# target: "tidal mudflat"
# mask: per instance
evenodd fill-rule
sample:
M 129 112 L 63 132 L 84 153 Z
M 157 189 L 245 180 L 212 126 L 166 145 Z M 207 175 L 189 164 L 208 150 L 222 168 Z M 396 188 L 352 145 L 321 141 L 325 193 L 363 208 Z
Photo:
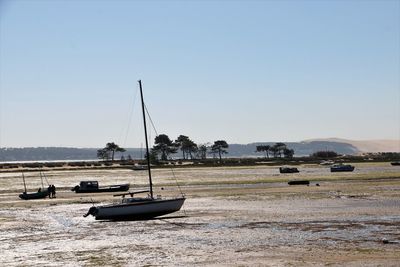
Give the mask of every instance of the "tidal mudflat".
M 56 199 L 22 201 L 17 197 L 23 187 L 20 173 L 0 173 L 0 262 L 5 266 L 29 266 L 33 265 L 66 266 L 141 266 L 146 265 L 169 266 L 248 266 L 397 266 L 400 259 L 400 168 L 381 164 L 359 164 L 354 173 L 332 174 L 325 168 L 318 166 L 301 166 L 299 174 L 279 174 L 276 167 L 183 168 L 174 170 L 160 169 L 153 170 L 157 193 L 164 195 L 176 195 L 180 193 L 175 185 L 175 178 L 188 198 L 180 212 L 164 218 L 145 221 L 103 222 L 81 216 L 95 203 L 108 203 L 113 200 L 112 194 L 76 194 L 68 190 L 82 180 L 96 179 L 105 184 L 130 182 L 133 190 L 143 188 L 146 182 L 146 172 L 126 170 L 97 170 L 46 172 L 47 179 L 59 188 Z M 27 187 L 34 189 L 40 185 L 39 173 L 26 173 Z M 292 178 L 311 179 L 311 186 L 289 186 L 286 182 Z

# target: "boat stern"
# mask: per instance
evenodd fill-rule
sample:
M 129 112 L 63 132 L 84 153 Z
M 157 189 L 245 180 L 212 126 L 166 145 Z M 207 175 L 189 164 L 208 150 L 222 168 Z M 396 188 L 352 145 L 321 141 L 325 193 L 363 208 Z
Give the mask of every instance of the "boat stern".
M 92 206 L 84 216 L 83 214 L 83 217 L 87 217 L 87 216 L 91 215 L 95 217 L 96 216 L 98 212 L 98 208 L 94 206 L 93 207 Z

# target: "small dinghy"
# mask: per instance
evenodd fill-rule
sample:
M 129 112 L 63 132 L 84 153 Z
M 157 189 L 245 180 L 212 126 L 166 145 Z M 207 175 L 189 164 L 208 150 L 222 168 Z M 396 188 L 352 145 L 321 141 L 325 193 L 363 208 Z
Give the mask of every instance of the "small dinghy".
M 42 199 L 47 197 L 48 195 L 49 197 L 49 192 L 47 188 L 45 188 L 44 189 L 42 176 L 41 175 L 42 183 L 42 187 L 39 188 L 37 192 L 28 193 L 27 191 L 25 179 L 23 172 L 22 175 L 24 185 L 24 189 L 25 191 L 19 195 L 20 198 L 24 200 L 37 199 Z

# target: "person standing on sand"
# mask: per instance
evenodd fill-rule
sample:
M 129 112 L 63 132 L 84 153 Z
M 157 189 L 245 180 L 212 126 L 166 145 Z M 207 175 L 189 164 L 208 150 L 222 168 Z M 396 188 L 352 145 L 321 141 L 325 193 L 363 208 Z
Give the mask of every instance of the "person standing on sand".
M 48 195 L 50 199 L 52 196 L 52 187 L 50 184 L 48 187 Z
M 56 198 L 56 190 L 55 185 L 50 186 L 52 187 L 52 197 L 55 198 Z

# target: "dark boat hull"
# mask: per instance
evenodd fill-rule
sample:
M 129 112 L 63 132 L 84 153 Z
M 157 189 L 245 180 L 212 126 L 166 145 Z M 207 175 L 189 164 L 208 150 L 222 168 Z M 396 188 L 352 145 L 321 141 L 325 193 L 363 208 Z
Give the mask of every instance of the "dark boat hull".
M 72 189 L 72 191 L 74 191 L 77 193 L 96 193 L 109 192 L 113 192 L 128 191 L 130 186 L 129 184 L 125 184 L 121 185 L 116 185 L 104 187 L 94 188 L 83 189 L 78 186 Z
M 294 181 L 289 181 L 288 184 L 291 185 L 309 185 L 310 183 L 310 181 L 306 180 L 292 180 Z
M 348 165 L 344 165 L 346 166 L 335 167 L 331 167 L 330 170 L 332 172 L 352 172 L 355 168 L 354 166 Z
M 20 198 L 24 200 L 37 199 L 41 199 L 46 198 L 49 194 L 50 193 L 46 190 L 43 191 L 34 193 L 23 193 L 19 195 Z
M 135 201 L 131 203 L 125 203 L 95 207 L 91 208 L 88 213 L 94 216 L 96 220 L 111 220 L 115 221 L 122 220 L 144 220 L 153 218 L 179 211 L 185 200 L 184 196 L 183 198 L 169 199 L 156 199 L 152 200 L 150 199 L 138 201 Z
M 400 161 L 394 161 L 396 162 L 391 162 L 391 165 L 394 166 L 400 166 Z

